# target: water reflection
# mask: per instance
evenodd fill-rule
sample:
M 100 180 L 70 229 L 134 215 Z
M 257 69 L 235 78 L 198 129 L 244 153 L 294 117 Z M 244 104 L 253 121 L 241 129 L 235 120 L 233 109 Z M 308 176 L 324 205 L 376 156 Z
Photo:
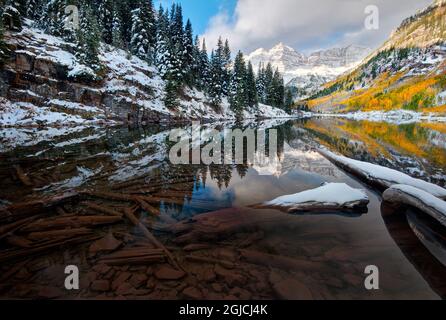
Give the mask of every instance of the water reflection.
M 403 213 L 397 212 L 391 207 L 383 203 L 381 210 L 383 219 L 390 234 L 393 239 L 405 256 L 416 269 L 420 273 L 430 286 L 442 299 L 446 299 L 446 262 L 445 258 L 446 250 L 444 232 L 435 220 L 433 221 L 424 215 L 420 215 L 412 211 L 408 212 L 407 216 Z
M 360 122 L 338 119 L 308 119 L 288 122 L 265 122 L 250 124 L 211 124 L 206 127 L 221 130 L 228 128 L 274 128 L 278 130 L 278 162 L 271 165 L 251 164 L 225 165 L 172 165 L 167 158 L 172 144 L 167 141 L 172 128 L 166 127 L 134 128 L 94 128 L 62 132 L 58 130 L 50 140 L 48 131 L 20 133 L 17 137 L 26 144 L 14 149 L 10 132 L 0 132 L 3 152 L 0 156 L 0 206 L 46 195 L 52 195 L 68 190 L 99 192 L 144 198 L 160 212 L 159 217 L 140 209 L 141 220 L 153 227 L 187 220 L 199 214 L 229 208 L 245 207 L 271 200 L 277 197 L 315 188 L 326 182 L 345 182 L 355 188 L 367 188 L 344 173 L 314 150 L 321 145 L 355 159 L 381 164 L 442 185 L 446 184 L 445 170 L 446 158 L 446 124 L 423 123 L 399 126 L 383 123 Z M 428 233 L 416 219 L 401 221 L 380 211 L 381 201 L 379 194 L 368 188 L 367 193 L 371 200 L 368 215 L 358 216 L 354 219 L 349 215 L 305 215 L 292 218 L 296 230 L 264 230 L 238 235 L 240 239 L 232 240 L 231 245 L 253 238 L 252 249 L 302 261 L 311 261 L 322 268 L 306 275 L 290 273 L 287 277 L 305 278 L 317 298 L 425 298 L 444 297 L 444 266 L 433 256 L 438 246 L 425 249 L 433 243 L 440 243 L 441 232 Z M 382 292 L 373 295 L 363 289 L 361 278 L 365 265 L 378 264 L 385 272 Z M 65 208 L 72 214 L 85 214 L 85 206 L 76 203 Z M 112 199 L 100 199 L 100 204 L 120 209 L 126 205 Z M 269 289 L 255 289 L 261 291 L 260 297 L 272 297 Z M 116 233 L 128 236 L 128 226 L 121 226 Z M 0 251 L 11 249 L 10 243 L 0 242 Z M 0 224 L 9 223 L 9 217 L 0 217 Z M 428 289 L 425 282 L 431 286 L 435 294 Z M 407 288 L 417 288 L 413 293 Z

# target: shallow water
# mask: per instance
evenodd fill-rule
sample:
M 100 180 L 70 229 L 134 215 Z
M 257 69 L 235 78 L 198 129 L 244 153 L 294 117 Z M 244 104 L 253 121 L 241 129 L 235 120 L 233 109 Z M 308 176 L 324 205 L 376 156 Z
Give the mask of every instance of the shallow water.
M 312 267 L 278 268 L 258 264 L 254 267 L 237 257 L 233 258 L 239 266 L 234 272 L 242 274 L 246 283 L 235 286 L 245 288 L 244 296 L 222 277 L 206 281 L 201 278 L 207 267 L 185 263 L 193 272 L 185 281 L 202 292 L 204 298 L 223 298 L 230 295 L 242 298 L 283 298 L 283 293 L 320 299 L 437 299 L 446 296 L 443 240 L 446 234 L 429 220 L 422 216 L 408 221 L 404 212 L 399 213 L 382 206 L 380 193 L 341 171 L 314 150 L 321 145 L 352 158 L 384 165 L 446 187 L 446 124 L 424 123 L 399 125 L 376 122 L 315 118 L 284 123 L 267 122 L 247 125 L 253 128 L 274 128 L 278 130 L 280 163 L 273 166 L 249 165 L 172 165 L 168 158 L 171 143 L 166 142 L 172 128 L 159 127 L 141 128 L 91 128 L 57 136 L 48 141 L 38 141 L 47 135 L 33 130 L 21 134 L 27 146 L 15 148 L 12 144 L 13 133 L 1 130 L 2 148 L 0 171 L 0 205 L 6 206 L 26 199 L 59 194 L 70 190 L 134 193 L 146 193 L 165 198 L 158 204 L 162 214 L 157 219 L 141 211 L 141 219 L 168 224 L 187 220 L 199 214 L 230 208 L 244 208 L 282 196 L 318 187 L 325 182 L 344 182 L 353 187 L 366 189 L 370 200 L 367 214 L 330 213 L 296 215 L 289 227 L 245 232 L 210 241 L 211 249 L 203 251 L 202 256 L 220 258 L 220 249 L 237 253 L 243 240 L 255 236 L 246 248 L 257 252 L 309 262 Z M 0 278 L 1 297 L 30 298 L 45 296 L 41 291 L 41 286 L 62 287 L 60 267 L 69 264 L 78 264 L 86 273 L 96 263 L 87 253 L 88 243 L 31 256 L 9 279 Z M 182 280 L 168 288 L 160 281 L 155 286 L 127 295 L 132 298 L 182 298 Z M 370 265 L 378 266 L 380 273 L 380 289 L 372 292 L 364 288 L 364 269 Z M 110 290 L 100 293 L 94 292 L 86 287 L 77 295 L 63 291 L 54 298 L 113 298 L 120 295 Z M 125 225 L 96 229 L 95 233 L 111 231 L 119 237 L 123 234 L 138 235 L 135 229 Z M 81 202 L 61 206 L 65 213 L 86 214 Z M 0 253 L 18 249 L 6 238 L 0 239 Z M 167 244 L 177 250 L 174 236 L 160 233 L 159 237 Z M 124 207 L 119 201 L 101 199 L 99 203 L 118 209 Z M 4 275 L 22 261 L 9 261 L 1 267 Z M 212 124 L 212 128 L 219 130 L 230 127 L 247 128 L 242 125 Z M 17 177 L 20 170 L 31 180 L 28 186 Z M 126 270 L 114 268 L 109 280 Z M 45 260 L 43 269 L 34 266 Z M 148 279 L 153 276 L 146 269 Z M 10 221 L 2 219 L 3 226 Z

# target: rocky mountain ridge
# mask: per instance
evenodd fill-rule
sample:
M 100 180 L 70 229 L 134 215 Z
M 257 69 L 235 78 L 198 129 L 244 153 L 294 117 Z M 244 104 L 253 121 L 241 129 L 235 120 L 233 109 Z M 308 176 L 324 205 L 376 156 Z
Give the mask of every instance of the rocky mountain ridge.
M 301 53 L 282 43 L 280 43 L 269 50 L 262 48 L 258 49 L 247 56 L 247 60 L 250 60 L 256 70 L 261 63 L 265 64 L 271 63 L 273 67 L 278 69 L 284 76 L 285 81 L 287 85 L 298 89 L 298 97 L 302 98 L 315 92 L 320 86 L 353 68 L 365 58 L 371 51 L 371 49 L 355 45 L 339 48 L 333 48 L 325 50 L 319 50 L 307 55 Z

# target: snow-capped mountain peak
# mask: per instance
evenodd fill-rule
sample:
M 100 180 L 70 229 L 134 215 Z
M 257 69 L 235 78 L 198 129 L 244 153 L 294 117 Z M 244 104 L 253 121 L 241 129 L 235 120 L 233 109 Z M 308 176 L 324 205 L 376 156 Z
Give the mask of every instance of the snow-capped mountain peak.
M 306 55 L 281 42 L 268 50 L 262 48 L 255 50 L 246 57 L 253 65 L 256 70 L 260 64 L 272 63 L 273 68 L 276 68 L 283 74 L 285 82 L 292 86 L 309 91 L 315 90 L 327 81 L 331 81 L 341 74 L 357 66 L 371 51 L 371 49 L 355 45 L 324 50 L 319 50 Z

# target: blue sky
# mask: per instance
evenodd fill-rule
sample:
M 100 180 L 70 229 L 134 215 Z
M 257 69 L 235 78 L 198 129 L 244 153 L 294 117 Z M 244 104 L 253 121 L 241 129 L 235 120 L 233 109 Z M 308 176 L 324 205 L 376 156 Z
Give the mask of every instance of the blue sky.
M 222 12 L 226 12 L 232 16 L 237 0 L 165 0 L 158 0 L 153 2 L 155 3 L 157 9 L 161 3 L 164 7 L 170 7 L 174 3 L 178 3 L 182 5 L 184 16 L 185 21 L 189 18 L 191 21 L 194 28 L 194 34 L 201 34 L 205 33 L 207 27 L 210 19 L 215 16 Z

